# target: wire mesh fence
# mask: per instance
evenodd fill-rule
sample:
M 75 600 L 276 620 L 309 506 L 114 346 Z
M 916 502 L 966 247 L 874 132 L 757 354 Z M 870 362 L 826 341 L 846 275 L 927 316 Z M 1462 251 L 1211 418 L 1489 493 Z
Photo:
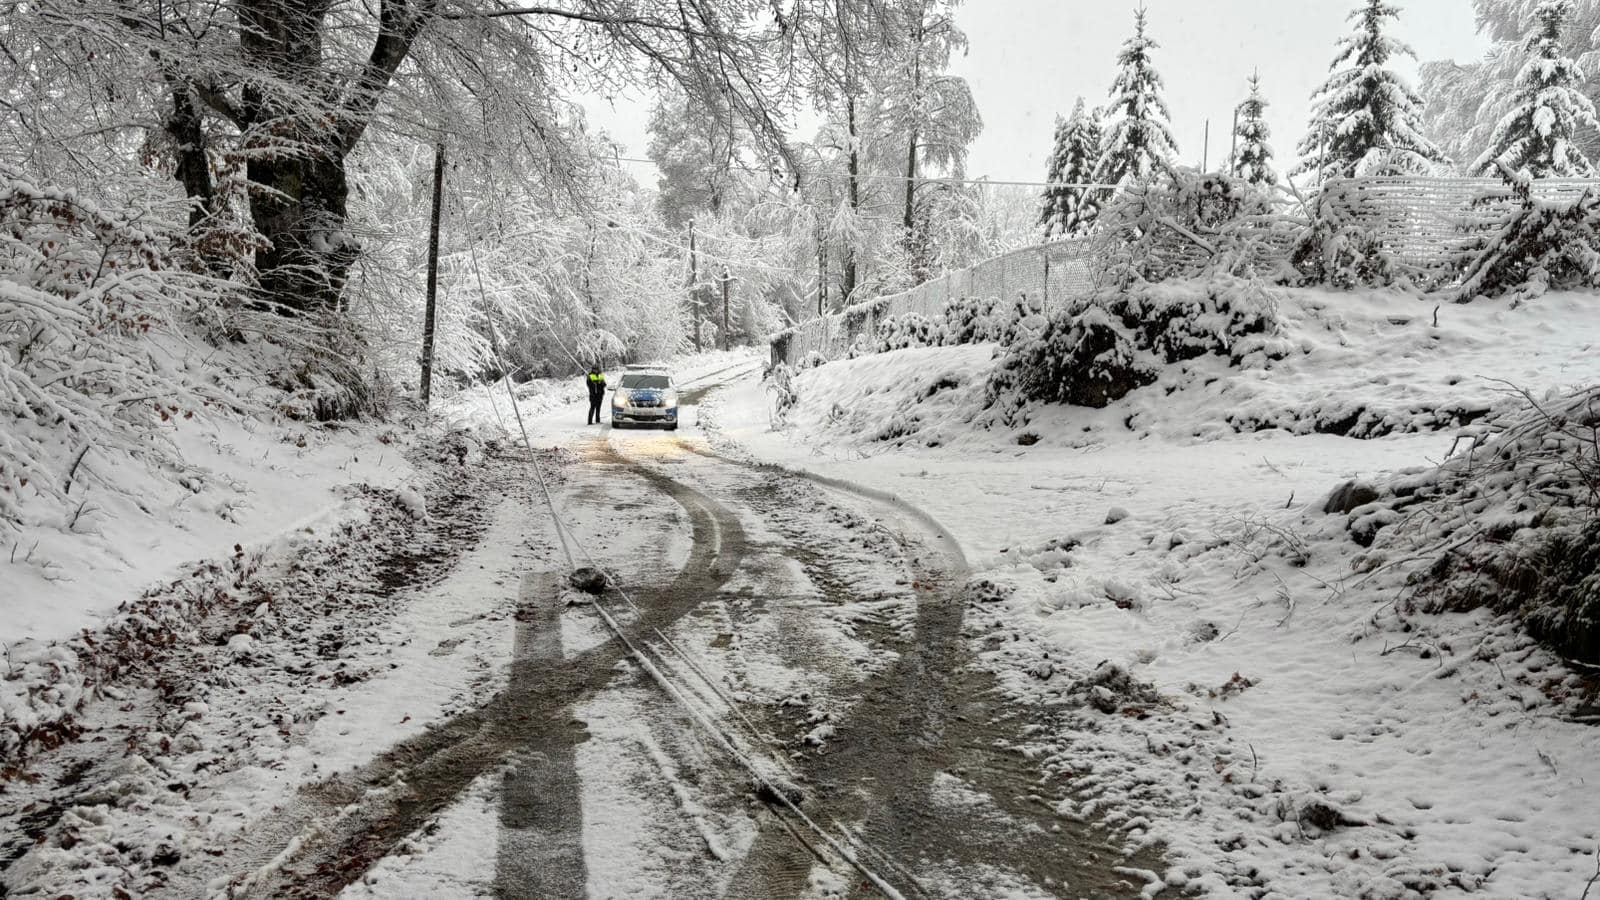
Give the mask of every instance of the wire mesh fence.
M 860 337 L 873 338 L 884 319 L 914 313 L 932 319 L 944 312 L 951 300 L 974 299 L 1025 300 L 1049 313 L 1093 292 L 1101 266 L 1095 255 L 1096 240 L 1077 238 L 1030 246 L 954 271 L 904 292 L 875 299 L 799 325 L 772 338 L 773 360 L 797 364 L 815 352 L 827 361 L 844 357 Z M 1506 182 L 1492 178 L 1375 176 L 1331 180 L 1320 188 L 1323 200 L 1341 203 L 1343 216 L 1366 232 L 1400 264 L 1422 272 L 1438 273 L 1443 284 L 1464 253 L 1502 222 L 1517 204 Z M 1263 225 L 1245 247 L 1250 269 L 1258 272 L 1287 271 L 1296 238 L 1295 231 Z M 1532 198 L 1539 203 L 1571 203 L 1588 190 L 1600 191 L 1600 179 L 1539 179 L 1532 183 Z M 1203 271 L 1217 260 L 1217 249 L 1177 239 L 1164 246 L 1173 270 Z
M 901 293 L 883 296 L 800 324 L 773 337 L 773 360 L 797 364 L 815 353 L 827 361 L 844 357 L 860 336 L 873 337 L 880 323 L 891 317 L 915 314 L 931 319 L 944 313 L 950 301 L 974 298 L 1024 299 L 1050 311 L 1092 291 L 1093 273 L 1089 240 L 1068 239 L 1022 248 L 965 269 L 952 271 Z
M 1508 185 L 1500 179 L 1390 176 L 1332 180 L 1323 189 L 1325 196 L 1343 195 L 1338 198 L 1353 217 L 1388 250 L 1397 263 L 1426 271 L 1447 268 L 1482 235 L 1504 220 L 1515 204 Z M 1550 179 L 1532 181 L 1532 198 L 1541 202 L 1572 202 L 1586 190 L 1600 189 L 1600 181 L 1589 179 Z

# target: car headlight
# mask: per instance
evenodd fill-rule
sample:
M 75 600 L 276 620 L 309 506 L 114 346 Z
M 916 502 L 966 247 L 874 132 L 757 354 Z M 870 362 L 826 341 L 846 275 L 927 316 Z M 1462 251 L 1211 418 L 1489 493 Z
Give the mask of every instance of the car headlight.
M 625 406 L 628 398 L 627 391 L 619 388 L 614 392 L 613 405 L 618 407 Z
M 674 390 L 668 390 L 663 395 L 663 405 L 667 407 L 676 407 L 678 404 L 678 393 Z

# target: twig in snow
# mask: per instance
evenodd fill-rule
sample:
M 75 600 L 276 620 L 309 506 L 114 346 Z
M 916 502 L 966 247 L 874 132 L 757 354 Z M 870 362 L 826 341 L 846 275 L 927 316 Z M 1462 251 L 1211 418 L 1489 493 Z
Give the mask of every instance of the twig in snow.
M 1256 780 L 1258 768 L 1258 758 L 1252 744 L 1247 744 L 1251 752 L 1252 758 L 1252 774 L 1250 780 L 1252 783 Z
M 1555 762 L 1552 757 L 1547 754 L 1540 748 L 1535 747 L 1536 754 L 1540 761 L 1550 769 L 1553 775 L 1559 776 L 1559 772 Z
M 1292 490 L 1286 503 L 1284 508 L 1288 509 L 1292 506 L 1295 496 L 1295 491 Z
M 1238 621 L 1233 628 L 1217 637 L 1213 643 L 1219 643 L 1227 638 L 1237 632 L 1242 625 L 1242 621 L 1247 614 L 1249 610 L 1248 607 L 1241 615 Z
M 93 444 L 87 441 L 75 456 L 64 481 L 63 494 L 69 493 L 76 473 Z
M 1596 850 L 1596 870 L 1595 875 L 1591 877 L 1587 883 L 1584 891 L 1579 900 L 1588 900 L 1590 891 L 1600 879 L 1600 849 Z

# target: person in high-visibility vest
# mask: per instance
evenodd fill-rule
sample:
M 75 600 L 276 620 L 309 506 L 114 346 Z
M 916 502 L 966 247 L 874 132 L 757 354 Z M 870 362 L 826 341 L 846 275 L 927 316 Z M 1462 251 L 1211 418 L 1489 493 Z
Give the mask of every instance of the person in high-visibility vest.
M 590 404 L 587 424 L 600 424 L 602 406 L 606 391 L 606 379 L 599 367 L 596 365 L 591 367 L 587 377 L 587 385 Z

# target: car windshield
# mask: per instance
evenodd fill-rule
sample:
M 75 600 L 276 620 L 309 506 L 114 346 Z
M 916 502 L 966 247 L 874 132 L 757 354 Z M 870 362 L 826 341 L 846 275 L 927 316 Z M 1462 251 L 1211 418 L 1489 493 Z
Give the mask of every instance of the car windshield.
M 626 389 L 665 389 L 670 386 L 668 376 L 657 374 L 627 374 L 622 378 L 620 386 Z

